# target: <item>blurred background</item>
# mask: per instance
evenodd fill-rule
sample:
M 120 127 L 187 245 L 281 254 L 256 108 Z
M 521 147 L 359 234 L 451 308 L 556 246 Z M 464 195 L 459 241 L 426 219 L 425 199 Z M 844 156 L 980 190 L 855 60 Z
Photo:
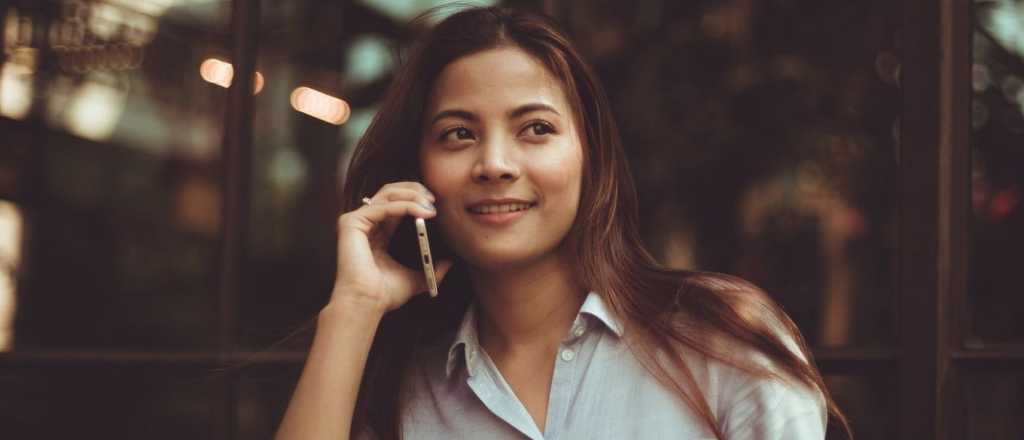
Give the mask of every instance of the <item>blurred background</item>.
M 275 344 L 315 315 L 327 300 L 334 274 L 335 221 L 349 153 L 369 123 L 394 69 L 399 49 L 417 35 L 408 20 L 443 0 L 238 0 L 242 7 L 227 0 L 0 0 L 0 383 L 0 438 L 54 438 L 85 434 L 91 438 L 270 438 L 280 419 L 305 356 L 301 347 Z M 858 439 L 897 439 L 899 411 L 900 318 L 900 251 L 912 238 L 898 229 L 900 213 L 917 205 L 899 197 L 902 175 L 901 121 L 915 116 L 902 106 L 903 5 L 885 0 L 634 0 L 493 0 L 474 3 L 516 6 L 546 12 L 560 21 L 598 71 L 610 95 L 639 188 L 645 240 L 665 265 L 740 274 L 766 289 L 801 327 L 838 402 L 851 418 Z M 966 288 L 955 304 L 958 331 L 967 350 L 1003 350 L 1012 367 L 974 370 L 953 384 L 960 397 L 951 407 L 959 421 L 949 438 L 1024 439 L 1024 371 L 1018 362 L 1024 341 L 1024 302 L 1018 280 L 1024 245 L 1024 0 L 974 1 L 968 31 L 952 37 L 971 47 L 969 98 L 961 105 L 971 120 L 963 168 L 968 174 Z M 239 21 L 251 32 L 255 69 L 234 68 Z M 229 99 L 236 70 L 252 74 L 248 99 Z M 241 139 L 245 153 L 228 154 L 228 146 Z M 243 186 L 225 184 L 239 171 Z

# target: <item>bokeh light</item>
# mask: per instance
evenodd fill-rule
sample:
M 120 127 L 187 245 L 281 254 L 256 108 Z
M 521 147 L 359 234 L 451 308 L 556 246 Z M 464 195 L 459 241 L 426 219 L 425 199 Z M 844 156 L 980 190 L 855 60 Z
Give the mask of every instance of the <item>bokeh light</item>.
M 377 37 L 364 36 L 357 39 L 352 43 L 349 49 L 346 64 L 346 80 L 356 84 L 363 84 L 371 82 L 381 77 L 386 72 L 392 70 L 394 64 L 386 41 Z
M 298 87 L 291 93 L 291 105 L 295 110 L 332 124 L 337 125 L 341 125 L 347 121 L 351 112 L 349 105 L 343 100 L 308 87 Z
M 407 22 L 421 13 L 431 8 L 446 4 L 451 4 L 451 0 L 357 0 L 363 5 L 402 22 Z M 437 16 L 431 17 L 431 21 L 438 21 L 451 14 L 467 6 L 493 6 L 499 2 L 496 0 L 467 0 L 458 2 L 454 7 L 443 9 Z
M 229 88 L 232 82 L 234 70 L 232 64 L 216 58 L 209 58 L 200 65 L 200 74 L 202 78 L 208 82 L 218 85 L 225 88 Z M 263 76 L 260 72 L 256 72 L 254 80 L 254 94 L 259 94 L 262 90 L 265 82 Z
M 997 2 L 997 6 L 993 9 L 987 19 L 987 28 L 991 30 L 993 37 L 1005 48 L 1019 55 L 1024 55 L 1024 3 L 1007 0 L 1002 0 Z
M 16 205 L 8 201 L 0 200 L 0 352 L 7 351 L 13 347 L 14 335 L 13 323 L 17 302 L 16 275 L 21 263 L 21 248 L 23 241 L 23 215 Z
M 91 81 L 80 86 L 71 100 L 66 116 L 66 123 L 68 131 L 78 136 L 95 141 L 105 141 L 110 139 L 116 128 L 125 107 L 127 97 L 124 91 L 102 82 Z
M 119 6 L 124 9 L 133 10 L 141 13 L 147 15 L 158 17 L 162 15 L 168 10 L 185 2 L 178 0 L 147 0 L 143 1 L 133 0 L 104 0 L 108 3 Z M 191 3 L 195 3 L 193 0 Z
M 33 98 L 32 77 L 31 69 L 25 66 L 13 63 L 5 63 L 0 68 L 0 115 L 14 119 L 24 119 L 30 112 Z

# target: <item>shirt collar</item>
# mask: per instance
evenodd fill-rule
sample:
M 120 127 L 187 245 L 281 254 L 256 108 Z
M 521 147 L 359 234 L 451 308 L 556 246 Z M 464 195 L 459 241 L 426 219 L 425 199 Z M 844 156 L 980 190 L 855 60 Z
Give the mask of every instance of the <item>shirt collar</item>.
M 622 337 L 623 333 L 623 325 L 608 309 L 601 296 L 595 292 L 589 292 L 587 297 L 581 307 L 580 314 L 588 314 L 595 317 L 618 337 Z
M 478 352 L 479 346 L 476 329 L 476 302 L 470 304 L 465 313 L 462 321 L 455 335 L 455 338 L 448 351 L 446 367 L 446 377 L 450 378 L 452 374 L 461 353 L 466 361 L 467 366 L 470 376 L 474 375 L 476 362 L 478 361 L 478 356 L 469 354 Z
M 475 301 L 467 308 L 461 323 L 449 348 L 446 363 L 446 377 L 450 378 L 458 363 L 460 357 L 464 359 L 469 375 L 473 376 L 476 370 L 476 366 L 479 361 L 481 349 L 479 343 L 476 324 L 476 305 Z M 592 316 L 614 333 L 617 337 L 621 337 L 623 333 L 622 323 L 610 312 L 600 295 L 595 292 L 589 292 L 577 315 L 574 322 L 580 322 L 584 314 Z

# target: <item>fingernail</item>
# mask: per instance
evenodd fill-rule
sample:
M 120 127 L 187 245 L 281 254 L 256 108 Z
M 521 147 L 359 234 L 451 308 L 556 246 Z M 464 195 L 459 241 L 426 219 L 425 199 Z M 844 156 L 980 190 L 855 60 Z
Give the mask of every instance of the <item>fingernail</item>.
M 428 202 L 424 202 L 419 204 L 425 208 L 426 209 L 432 211 L 436 211 L 436 209 L 433 204 L 432 204 Z

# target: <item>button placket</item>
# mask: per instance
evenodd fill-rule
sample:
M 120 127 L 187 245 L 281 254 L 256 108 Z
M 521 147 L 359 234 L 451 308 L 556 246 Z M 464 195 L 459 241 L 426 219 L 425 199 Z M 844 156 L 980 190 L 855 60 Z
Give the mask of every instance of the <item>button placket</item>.
M 560 345 L 555 366 L 550 395 L 547 422 L 545 428 L 545 438 L 562 438 L 561 430 L 565 425 L 565 421 L 568 416 L 571 397 L 577 393 L 573 388 L 574 379 L 582 365 L 574 361 L 577 357 L 581 348 L 581 341 L 577 336 Z M 571 329 L 571 334 L 575 336 L 579 327 L 579 321 Z
M 573 341 L 577 340 L 585 334 L 587 329 L 587 322 L 583 316 L 577 316 L 572 325 L 569 332 L 568 341 Z

